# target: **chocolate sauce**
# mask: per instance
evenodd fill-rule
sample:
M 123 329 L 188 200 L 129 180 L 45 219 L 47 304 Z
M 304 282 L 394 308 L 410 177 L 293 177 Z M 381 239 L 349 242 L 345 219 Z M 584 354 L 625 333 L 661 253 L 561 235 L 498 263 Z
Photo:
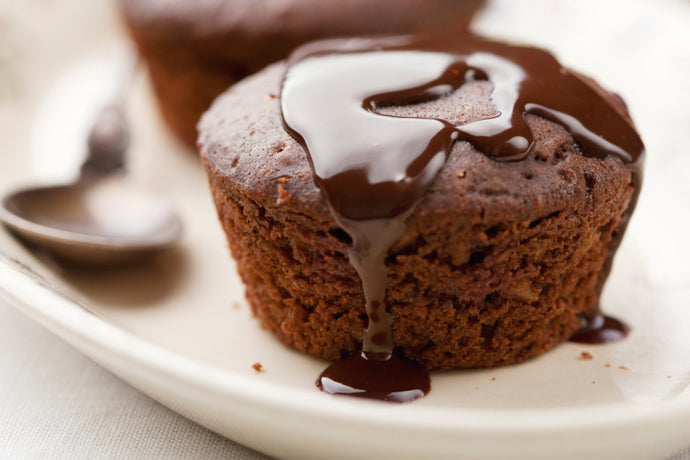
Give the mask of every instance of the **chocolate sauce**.
M 430 378 L 424 369 L 412 362 L 399 358 L 394 352 L 388 359 L 380 360 L 367 358 L 360 354 L 355 354 L 343 360 L 337 361 L 323 372 L 317 381 L 317 386 L 323 391 L 330 394 L 343 394 L 367 398 L 398 402 L 408 402 L 422 397 L 430 391 Z
M 395 393 L 408 374 L 396 373 L 396 386 L 386 387 L 365 378 L 377 372 L 395 372 L 396 367 L 412 365 L 395 357 L 392 333 L 392 316 L 386 307 L 387 269 L 384 262 L 388 251 L 404 230 L 404 221 L 434 179 L 456 141 L 465 139 L 494 160 L 513 161 L 525 159 L 535 142 L 524 115 L 532 112 L 564 126 L 581 148 L 583 155 L 600 159 L 613 154 L 632 167 L 636 191 L 640 182 L 637 168 L 643 156 L 644 146 L 628 118 L 612 106 L 586 81 L 563 67 L 548 53 L 539 49 L 503 44 L 468 35 L 450 39 L 399 37 L 380 39 L 329 40 L 303 47 L 294 54 L 284 79 L 281 97 L 281 109 L 285 128 L 307 151 L 316 184 L 324 194 L 336 221 L 353 238 L 348 257 L 360 276 L 364 292 L 368 324 L 364 332 L 362 355 L 335 363 L 320 377 L 319 384 L 324 391 L 378 397 Z M 487 80 L 493 84 L 491 99 L 498 112 L 497 116 L 457 126 L 445 120 L 386 116 L 374 112 L 378 107 L 419 103 L 448 95 L 468 80 Z M 411 382 L 401 388 L 421 385 Z
M 629 331 L 629 327 L 618 319 L 605 315 L 598 311 L 594 314 L 581 319 L 582 325 L 579 331 L 574 334 L 569 340 L 573 342 L 588 344 L 602 344 L 615 342 L 620 340 L 626 336 Z

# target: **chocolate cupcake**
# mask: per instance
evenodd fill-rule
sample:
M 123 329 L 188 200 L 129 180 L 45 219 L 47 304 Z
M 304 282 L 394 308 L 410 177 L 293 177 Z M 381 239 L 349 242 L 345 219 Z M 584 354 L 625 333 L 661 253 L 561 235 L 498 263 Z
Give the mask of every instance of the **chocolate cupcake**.
M 150 77 L 164 119 L 176 135 L 192 147 L 197 139 L 196 123 L 214 98 L 238 80 L 261 69 L 267 65 L 284 58 L 297 46 L 310 40 L 329 37 L 378 34 L 445 32 L 460 31 L 466 28 L 472 15 L 484 3 L 480 0 L 343 0 L 336 2 L 317 0 L 294 0 L 278 2 L 266 0 L 206 0 L 202 1 L 184 0 L 175 1 L 157 0 L 120 0 L 121 9 L 127 26 L 148 66 Z
M 466 36 L 443 40 L 404 37 L 320 42 L 299 49 L 288 63 L 278 63 L 228 89 L 202 117 L 198 144 L 220 219 L 255 315 L 282 343 L 329 360 L 360 354 L 401 356 L 428 369 L 471 368 L 517 363 L 541 354 L 573 336 L 588 319 L 601 318 L 597 303 L 612 260 L 633 209 L 639 188 L 643 146 L 621 100 L 589 80 L 562 67 L 545 51 Z

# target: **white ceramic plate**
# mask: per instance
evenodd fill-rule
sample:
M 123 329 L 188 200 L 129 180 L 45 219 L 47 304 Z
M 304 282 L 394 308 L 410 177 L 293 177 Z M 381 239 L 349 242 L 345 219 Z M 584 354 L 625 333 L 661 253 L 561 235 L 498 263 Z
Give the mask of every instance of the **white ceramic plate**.
M 514 2 L 500 1 L 478 21 L 479 31 L 527 40 L 556 50 L 563 60 L 623 92 L 650 151 L 644 192 L 604 296 L 607 311 L 625 319 L 633 328 L 629 338 L 617 344 L 604 346 L 563 345 L 536 360 L 505 368 L 432 374 L 432 391 L 427 397 L 406 406 L 326 396 L 315 388 L 314 381 L 326 363 L 282 347 L 251 318 L 209 198 L 204 176 L 195 157 L 174 142 L 159 123 L 146 82 L 138 80 L 130 100 L 136 138 L 131 158 L 133 176 L 164 190 L 178 206 L 185 223 L 185 239 L 174 249 L 134 267 L 96 271 L 66 269 L 28 251 L 3 230 L 0 234 L 0 293 L 21 310 L 136 387 L 184 416 L 250 447 L 280 458 L 407 459 L 430 458 L 505 459 L 658 459 L 690 445 L 690 245 L 686 236 L 690 218 L 687 183 L 690 70 L 688 31 L 690 5 L 674 1 L 648 2 L 597 2 L 597 15 L 582 9 L 582 1 L 534 1 L 527 12 Z M 42 50 L 25 45 L 26 63 L 14 70 L 29 88 L 0 104 L 0 115 L 7 150 L 24 153 L 17 157 L 4 150 L 0 163 L 2 191 L 26 182 L 66 179 L 80 159 L 61 156 L 77 150 L 80 130 L 96 107 L 93 101 L 106 94 L 121 55 L 122 35 L 106 9 L 76 0 L 78 7 L 96 9 L 100 15 L 64 15 L 67 22 L 81 16 L 99 19 L 101 36 L 85 46 L 79 27 L 70 28 L 73 37 L 59 77 L 47 92 L 34 71 L 44 66 Z M 264 372 L 256 372 L 251 365 L 261 362 Z M 581 358 L 584 351 L 593 355 L 591 361 Z

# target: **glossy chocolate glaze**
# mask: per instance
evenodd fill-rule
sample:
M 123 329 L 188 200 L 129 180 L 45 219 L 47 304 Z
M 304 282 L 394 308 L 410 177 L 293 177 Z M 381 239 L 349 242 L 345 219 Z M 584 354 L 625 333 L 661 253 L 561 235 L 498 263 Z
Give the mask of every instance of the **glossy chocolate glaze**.
M 639 189 L 639 169 L 645 148 L 627 115 L 613 107 L 601 93 L 578 75 L 561 66 L 550 54 L 540 49 L 503 44 L 470 35 L 451 38 L 425 38 L 397 37 L 382 39 L 356 39 L 319 42 L 303 47 L 294 54 L 284 79 L 281 97 L 281 108 L 285 128 L 307 150 L 316 185 L 323 191 L 335 219 L 353 240 L 349 256 L 361 279 L 365 296 L 368 324 L 364 333 L 362 356 L 334 363 L 320 378 L 320 387 L 328 392 L 367 395 L 389 393 L 369 388 L 354 388 L 344 380 L 366 386 L 368 380 L 353 376 L 352 372 L 370 372 L 371 366 L 352 366 L 352 362 L 370 361 L 384 367 L 403 362 L 395 358 L 391 326 L 393 318 L 386 308 L 387 271 L 384 261 L 389 249 L 402 233 L 405 219 L 443 165 L 454 142 L 464 140 L 497 161 L 517 161 L 526 157 L 533 146 L 533 137 L 525 120 L 525 114 L 535 114 L 564 126 L 579 146 L 583 155 L 598 158 L 614 155 L 631 167 L 636 193 Z M 411 104 L 443 97 L 470 80 L 488 80 L 493 84 L 491 99 L 498 112 L 497 116 L 457 126 L 445 120 L 395 117 L 374 113 L 379 106 Z M 323 385 L 323 378 L 341 380 L 339 385 Z M 588 321 L 596 329 L 596 321 Z
M 598 309 L 587 317 L 582 319 L 582 324 L 581 329 L 570 338 L 572 342 L 588 344 L 602 344 L 615 342 L 620 340 L 628 334 L 630 328 L 624 323 L 618 319 L 604 314 Z
M 316 382 L 318 387 L 323 391 L 330 394 L 344 394 L 353 396 L 397 402 L 408 402 L 422 397 L 430 391 L 430 380 L 426 371 L 415 363 L 400 358 L 393 353 L 387 360 L 368 359 L 361 354 L 355 354 L 347 358 L 339 361 L 324 371 Z

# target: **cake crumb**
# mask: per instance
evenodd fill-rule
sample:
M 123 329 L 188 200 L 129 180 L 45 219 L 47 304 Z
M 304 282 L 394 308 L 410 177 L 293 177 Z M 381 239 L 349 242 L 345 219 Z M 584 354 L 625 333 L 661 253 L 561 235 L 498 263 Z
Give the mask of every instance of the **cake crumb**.
M 492 377 L 491 379 L 492 381 L 496 381 L 496 377 Z
M 289 201 L 290 197 L 290 196 L 286 191 L 282 185 L 283 184 L 278 184 L 278 197 L 276 201 L 276 205 L 281 205 Z
M 596 384 L 596 380 L 594 380 L 593 379 L 592 384 Z
M 673 376 L 669 375 L 668 374 L 667 379 L 671 379 L 672 377 Z
M 606 363 L 605 366 L 606 368 L 610 368 L 611 366 L 611 364 L 610 363 Z
M 619 368 L 619 369 L 627 371 L 630 370 L 629 368 L 623 365 L 621 365 L 617 367 Z
M 267 96 L 267 99 L 273 99 L 277 98 L 277 95 L 273 93 L 269 93 Z
M 593 359 L 593 355 L 590 353 L 586 351 L 582 351 L 580 357 L 584 360 L 591 360 Z
M 251 366 L 258 374 L 258 372 L 262 372 L 264 371 L 263 366 L 261 363 L 257 362 Z

